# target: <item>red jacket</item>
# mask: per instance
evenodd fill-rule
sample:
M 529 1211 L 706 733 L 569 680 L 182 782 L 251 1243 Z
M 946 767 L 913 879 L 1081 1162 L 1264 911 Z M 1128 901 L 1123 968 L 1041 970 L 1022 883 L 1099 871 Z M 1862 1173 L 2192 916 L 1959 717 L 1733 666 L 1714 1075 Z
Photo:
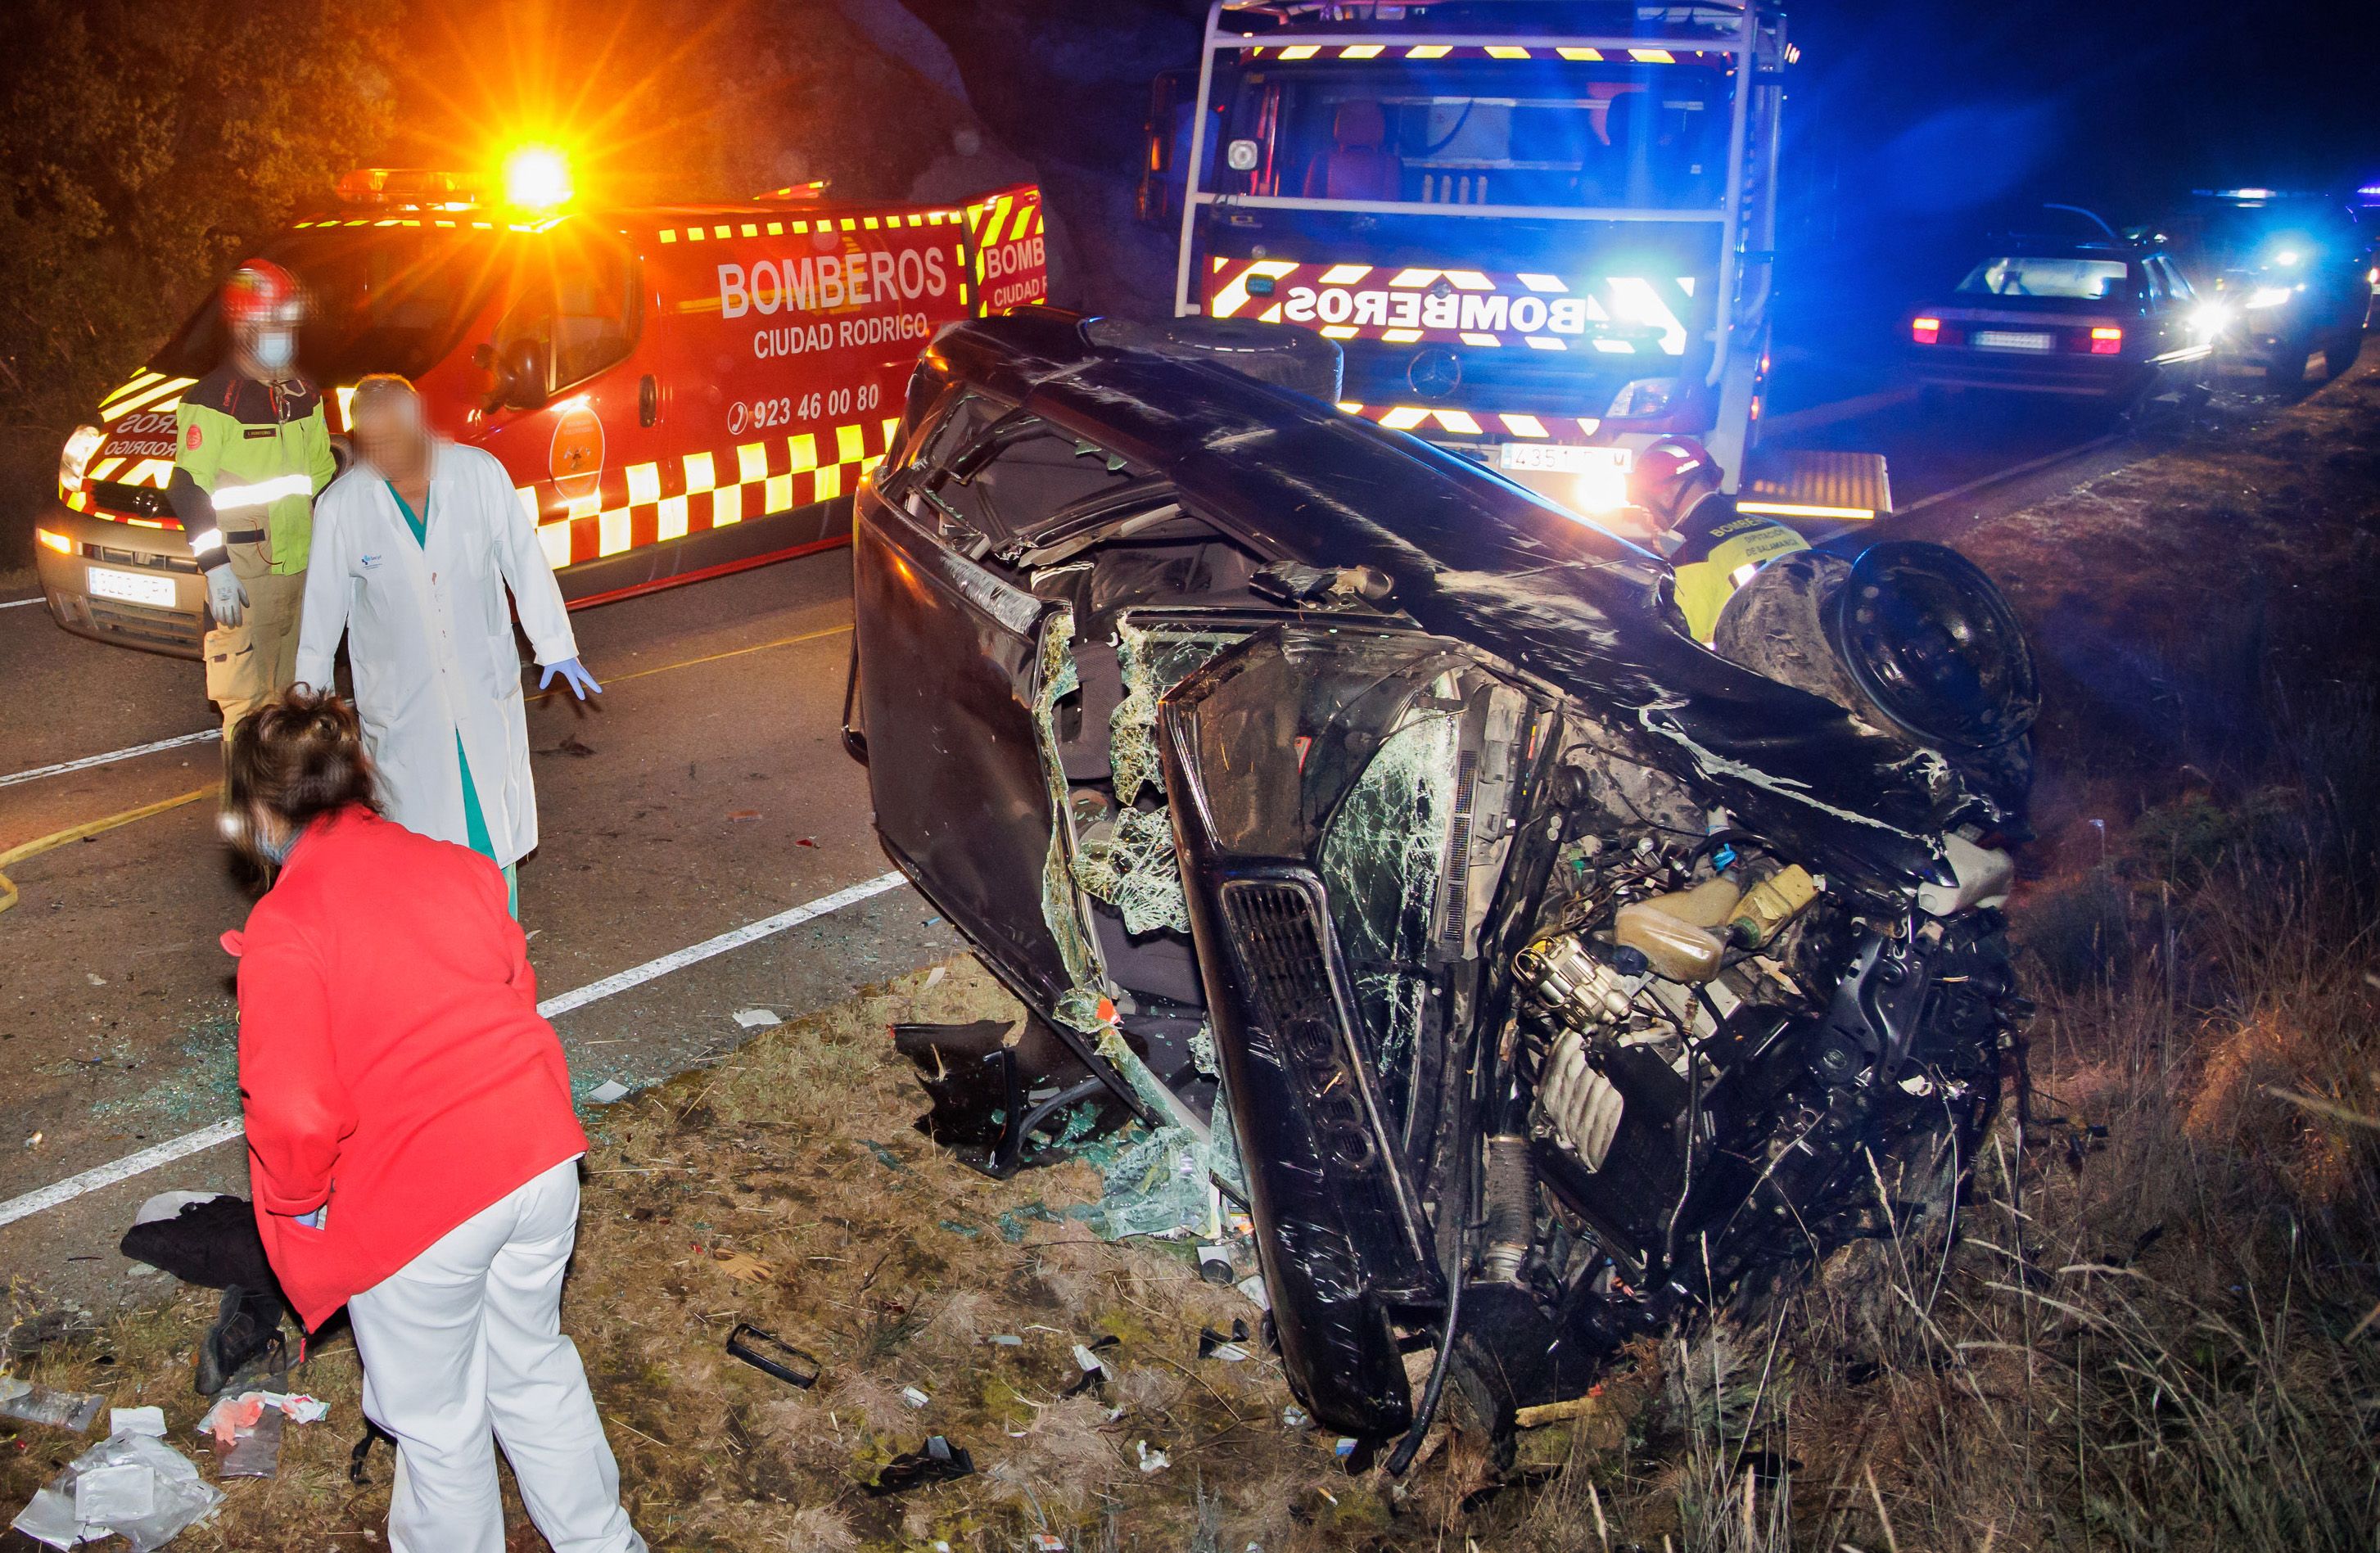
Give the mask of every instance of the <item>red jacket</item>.
M 310 1330 L 358 1293 L 393 1274 L 464 1220 L 589 1146 L 572 1108 L 565 1058 L 553 1029 L 540 1014 L 523 933 L 506 910 L 506 883 L 493 864 L 467 848 L 422 837 L 358 807 L 318 819 L 305 831 L 272 889 L 252 909 L 245 932 L 223 936 L 240 962 L 238 1065 L 257 1219 L 269 1258 L 298 1316 Z M 322 1230 L 295 1220 L 328 1203 Z

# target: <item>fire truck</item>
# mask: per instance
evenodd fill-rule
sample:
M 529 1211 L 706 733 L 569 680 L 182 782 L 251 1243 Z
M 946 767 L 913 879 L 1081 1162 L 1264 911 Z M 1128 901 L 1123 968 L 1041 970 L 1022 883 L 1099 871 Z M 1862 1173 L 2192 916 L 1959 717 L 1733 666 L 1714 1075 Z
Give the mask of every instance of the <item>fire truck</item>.
M 917 354 L 943 323 L 1046 298 L 1040 191 L 1022 185 L 948 207 L 835 201 L 809 185 L 735 204 L 577 210 L 547 167 L 542 199 L 479 197 L 455 174 L 366 168 L 341 179 L 334 200 L 258 248 L 303 281 L 310 299 L 298 365 L 321 385 L 336 440 L 354 382 L 369 372 L 399 372 L 415 381 L 436 429 L 503 460 L 574 608 L 763 564 L 847 540 L 852 490 L 887 452 Z M 57 504 L 37 520 L 35 560 L 52 616 L 67 630 L 123 645 L 195 657 L 204 627 L 205 588 L 166 497 L 180 394 L 226 357 L 225 329 L 212 298 L 67 442 Z
M 1769 336 L 1779 120 L 1786 70 L 1796 59 L 1779 8 L 1763 0 L 1662 4 L 1473 0 L 1402 5 L 1290 0 L 1217 0 L 1208 12 L 1199 66 L 1157 83 L 1141 215 L 1179 224 L 1175 313 L 1296 324 L 1342 343 L 1344 409 L 1479 458 L 1573 510 L 1599 516 L 1660 500 L 1647 486 L 1690 469 L 1734 497 L 1739 511 L 1821 526 L 1875 517 L 1890 507 L 1883 458 L 1861 454 L 1783 455 L 1756 446 Z

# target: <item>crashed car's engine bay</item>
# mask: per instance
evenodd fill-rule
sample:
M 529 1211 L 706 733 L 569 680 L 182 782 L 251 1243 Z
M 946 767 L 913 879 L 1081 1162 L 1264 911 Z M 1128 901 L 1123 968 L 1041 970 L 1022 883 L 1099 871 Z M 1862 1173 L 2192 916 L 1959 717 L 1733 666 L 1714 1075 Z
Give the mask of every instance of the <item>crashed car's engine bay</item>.
M 913 460 L 863 496 L 854 528 L 858 619 L 852 742 L 866 753 L 884 844 L 1041 1020 L 1039 1041 L 911 1050 L 937 1099 L 936 1134 L 1000 1174 L 1024 1160 L 1024 1136 L 1099 1086 L 1249 1208 L 1275 1335 L 1293 1387 L 1320 1418 L 1349 1434 L 1413 1443 L 1451 1381 L 1500 1427 L 1522 1407 L 1582 1394 L 1629 1338 L 1861 1239 L 1943 1224 L 1996 1104 L 2018 1000 L 1999 918 L 2022 778 L 1966 781 L 1973 750 L 1937 748 L 1891 719 L 1718 659 L 1675 627 L 1659 567 L 1625 545 L 1585 556 L 1566 516 L 1415 444 L 1212 370 L 1093 352 L 1062 360 L 1069 324 L 1046 319 L 978 323 L 944 335 L 912 396 Z M 970 491 L 995 491 L 1005 458 L 1011 492 L 1065 481 L 1071 506 L 1038 528 L 978 517 Z M 1897 646 L 1901 689 L 1967 671 L 1955 642 L 1918 633 Z M 969 1134 L 946 1106 L 967 1085 L 996 1124 Z M 1980 751 L 2004 751 L 2030 716 L 1998 719 Z M 958 643 L 945 673 L 914 672 L 937 641 Z M 1160 401 L 1207 406 L 1210 422 L 1187 426 Z M 1405 1357 L 1436 1351 L 1417 1394 Z M 1889 586 L 1858 602 L 1890 613 Z

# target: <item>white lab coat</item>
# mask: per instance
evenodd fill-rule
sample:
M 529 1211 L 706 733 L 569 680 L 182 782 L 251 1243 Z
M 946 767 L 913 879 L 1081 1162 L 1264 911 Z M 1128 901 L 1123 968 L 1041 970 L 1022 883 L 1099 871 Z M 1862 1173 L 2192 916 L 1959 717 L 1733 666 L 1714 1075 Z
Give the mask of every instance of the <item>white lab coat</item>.
M 339 637 L 347 635 L 358 710 L 377 771 L 378 794 L 388 819 L 426 836 L 468 844 L 456 741 L 461 738 L 499 865 L 509 865 L 537 847 L 538 831 L 520 670 L 505 595 L 506 584 L 539 663 L 549 666 L 577 655 L 574 637 L 552 567 L 502 463 L 484 451 L 440 441 L 433 453 L 426 543 L 418 543 L 382 476 L 360 461 L 316 500 L 295 680 L 315 687 L 329 686 Z

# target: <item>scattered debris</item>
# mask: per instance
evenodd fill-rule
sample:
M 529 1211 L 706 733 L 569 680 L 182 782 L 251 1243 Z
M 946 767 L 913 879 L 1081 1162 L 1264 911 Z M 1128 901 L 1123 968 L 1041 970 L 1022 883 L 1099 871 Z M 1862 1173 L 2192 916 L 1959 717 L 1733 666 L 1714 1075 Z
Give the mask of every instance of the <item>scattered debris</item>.
M 798 846 L 816 849 L 819 843 L 813 836 L 797 838 L 795 844 Z
M 1201 1327 L 1197 1354 L 1200 1359 L 1216 1359 L 1230 1363 L 1245 1362 L 1251 1355 L 1245 1345 L 1249 1339 L 1249 1329 L 1245 1319 L 1235 1317 L 1229 1336 L 1209 1327 Z
M 348 1474 L 349 1483 L 359 1487 L 368 1487 L 372 1485 L 366 1469 L 371 1447 L 376 1440 L 387 1441 L 394 1449 L 395 1438 L 367 1416 L 365 1433 L 350 1452 Z
M 746 1323 L 739 1323 L 731 1333 L 725 1348 L 730 1355 L 802 1389 L 812 1388 L 822 1373 L 822 1365 L 813 1354 L 785 1342 L 772 1333 Z
M 738 1281 L 759 1284 L 772 1282 L 776 1272 L 771 1265 L 747 1253 L 729 1251 L 715 1254 L 715 1269 Z
M 168 1432 L 162 1407 L 152 1405 L 128 1408 L 111 1408 L 110 1413 L 110 1436 L 133 1434 L 163 1439 Z
M 974 1474 L 976 1469 L 969 1452 L 939 1434 L 929 1438 L 919 1450 L 897 1455 L 880 1470 L 877 1481 L 865 1489 L 870 1498 L 881 1498 L 920 1486 L 953 1481 Z
M 109 985 L 108 979 L 94 973 L 86 972 L 86 977 L 89 984 L 94 987 L 103 987 Z
M 769 1028 L 779 1025 L 783 1022 L 775 1012 L 765 1008 L 755 1007 L 738 1011 L 732 1016 L 740 1027 L 747 1029 Z
M 856 1140 L 870 1152 L 880 1164 L 890 1170 L 899 1171 L 906 1170 L 905 1163 L 885 1145 L 873 1139 L 861 1138 Z
M 744 809 L 730 812 L 727 818 L 732 821 L 744 822 L 756 821 L 760 819 L 760 812 L 756 809 Z
M 1294 1402 L 1282 1407 L 1281 1417 L 1283 1427 L 1293 1430 L 1302 1430 L 1311 1427 L 1313 1416 L 1305 1409 Z
M 243 1409 L 239 1415 L 247 1421 L 219 1420 L 211 1434 L 218 1478 L 239 1477 L 271 1478 L 276 1475 L 283 1432 L 284 1413 L 259 1403 L 252 1417 Z M 250 1392 L 247 1401 L 257 1401 L 256 1394 Z
M 615 1079 L 606 1079 L 588 1091 L 585 1098 L 590 1103 L 607 1105 L 614 1103 L 626 1098 L 632 1091 L 628 1086 Z
M 984 1341 L 994 1345 L 1012 1347 L 1022 1347 L 1023 1338 L 1015 1334 L 999 1333 L 990 1336 Z
M 1034 1533 L 1030 1538 L 1028 1546 L 1032 1553 L 1068 1553 L 1068 1545 L 1060 1537 L 1050 1533 Z
M 1100 1389 L 1112 1377 L 1104 1361 L 1099 1356 L 1099 1351 L 1120 1345 L 1119 1339 L 1111 1334 L 1088 1344 L 1077 1342 L 1073 1347 L 1073 1354 L 1081 1373 L 1075 1384 L 1065 1390 L 1062 1395 L 1069 1398 Z
M 10 1524 L 34 1540 L 59 1550 L 120 1535 L 130 1544 L 132 1553 L 151 1553 L 209 1514 L 223 1501 L 223 1493 L 202 1480 L 196 1466 L 167 1443 L 143 1434 L 117 1434 L 77 1458 L 40 1490 Z
M 1151 1474 L 1163 1470 L 1171 1465 L 1170 1457 L 1164 1450 L 1151 1450 L 1145 1440 L 1135 1440 L 1135 1446 L 1138 1467 L 1143 1475 Z
M 99 1394 L 61 1390 L 0 1375 L 0 1416 L 85 1433 L 94 1424 L 106 1399 Z
M 939 985 L 947 977 L 947 965 L 937 965 L 930 969 L 923 985 L 924 989 L 929 989 Z
M 557 747 L 558 752 L 583 758 L 596 755 L 595 747 L 585 744 L 575 733 L 565 736 Z
M 917 1386 L 909 1385 L 902 1388 L 899 1394 L 905 1402 L 913 1409 L 921 1410 L 929 1404 L 931 1400 L 930 1395 Z
M 1333 1452 L 1336 1457 L 1343 1461 L 1352 1457 L 1360 1445 L 1360 1441 L 1354 1438 L 1342 1436 L 1336 1438 L 1333 1444 Z

